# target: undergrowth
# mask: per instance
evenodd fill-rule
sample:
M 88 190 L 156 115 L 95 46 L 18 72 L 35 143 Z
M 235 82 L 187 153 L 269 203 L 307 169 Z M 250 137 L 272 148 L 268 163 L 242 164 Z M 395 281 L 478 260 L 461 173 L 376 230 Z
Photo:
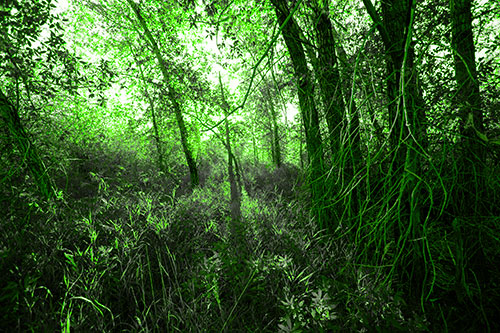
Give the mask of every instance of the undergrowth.
M 242 212 L 247 231 L 248 253 L 245 259 L 236 257 L 228 239 L 228 224 L 230 217 L 225 178 L 214 170 L 204 186 L 188 191 L 179 188 L 180 184 L 165 185 L 164 175 L 145 171 L 130 172 L 130 165 L 120 165 L 119 156 L 107 157 L 115 164 L 105 164 L 76 158 L 68 168 L 74 175 L 67 181 L 57 180 L 67 188 L 51 201 L 44 201 L 26 185 L 17 197 L 12 198 L 6 219 L 0 226 L 3 237 L 0 245 L 2 326 L 12 331 L 228 331 L 285 332 L 351 330 L 370 331 L 377 327 L 421 328 L 423 318 L 406 318 L 398 310 L 398 299 L 392 296 L 392 292 L 371 278 L 374 273 L 356 266 L 351 260 L 353 251 L 349 244 L 326 237 L 309 218 L 299 201 L 290 199 L 290 191 L 263 189 L 250 183 L 251 195 L 243 191 Z M 264 176 L 272 183 L 273 172 L 255 175 L 261 183 Z
M 145 165 L 133 165 L 119 154 L 73 160 L 65 168 L 73 177 L 55 180 L 59 184 L 65 184 L 56 197 L 48 201 L 39 197 L 29 182 L 12 184 L 16 189 L 4 187 L 2 196 L 11 198 L 0 231 L 4 236 L 0 242 L 0 277 L 1 327 L 8 331 L 101 331 L 244 332 L 431 331 L 430 319 L 453 310 L 453 298 L 440 297 L 440 303 L 432 303 L 430 315 L 408 305 L 404 295 L 386 279 L 388 268 L 376 262 L 359 263 L 357 256 L 360 245 L 346 237 L 334 237 L 319 229 L 300 199 L 292 196 L 301 189 L 298 184 L 282 180 L 297 178 L 296 170 L 248 170 L 247 178 L 243 179 L 242 218 L 246 227 L 246 253 L 244 258 L 238 257 L 229 240 L 229 188 L 222 169 L 215 166 L 199 170 L 203 185 L 192 190 Z M 470 236 L 460 231 L 468 226 L 456 223 L 448 238 L 431 239 L 436 280 L 431 284 L 443 295 L 460 279 L 468 279 L 463 297 L 474 295 L 496 298 L 496 293 L 482 294 L 480 287 L 473 284 L 465 262 L 460 266 L 452 264 L 469 256 L 464 253 L 459 256 L 457 243 L 472 241 Z M 478 229 L 477 235 L 491 249 L 495 249 L 494 224 Z M 428 235 L 444 234 L 442 230 L 433 230 L 431 225 Z M 457 271 L 457 267 L 464 267 L 463 276 Z M 388 246 L 387 257 L 394 255 Z

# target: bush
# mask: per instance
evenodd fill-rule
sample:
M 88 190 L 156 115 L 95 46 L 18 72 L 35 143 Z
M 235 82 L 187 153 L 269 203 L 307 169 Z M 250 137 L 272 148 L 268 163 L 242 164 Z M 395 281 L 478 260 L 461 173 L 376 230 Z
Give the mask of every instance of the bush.
M 288 164 L 284 164 L 279 168 L 270 169 L 266 166 L 262 165 L 255 167 L 246 167 L 246 171 L 244 181 L 245 189 L 250 196 L 262 195 L 268 198 L 272 198 L 280 195 L 287 199 L 297 198 L 297 188 L 299 188 L 301 183 L 299 177 L 300 176 L 298 167 Z

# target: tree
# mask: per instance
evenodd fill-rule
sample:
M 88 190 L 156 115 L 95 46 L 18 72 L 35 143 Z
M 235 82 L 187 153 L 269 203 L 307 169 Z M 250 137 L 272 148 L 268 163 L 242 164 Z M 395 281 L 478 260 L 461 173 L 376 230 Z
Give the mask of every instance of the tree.
M 281 167 L 282 163 L 280 137 L 278 122 L 278 116 L 275 103 L 274 101 L 275 97 L 272 87 L 271 82 L 267 81 L 263 75 L 263 87 L 259 90 L 261 90 L 261 101 L 260 103 L 263 109 L 262 111 L 266 110 L 268 114 L 269 118 L 270 139 L 271 143 L 271 155 L 273 164 L 277 167 Z
M 37 63 L 34 57 L 41 57 L 44 52 L 55 56 L 46 60 L 46 68 L 54 68 L 55 62 L 64 58 L 63 67 L 70 80 L 75 70 L 68 70 L 72 57 L 64 48 L 64 43 L 60 36 L 61 25 L 54 15 L 50 15 L 51 1 L 29 3 L 7 2 L 0 7 L 0 67 L 2 71 L 2 83 L 0 87 L 0 117 L 2 125 L 7 129 L 7 140 L 13 143 L 19 152 L 28 171 L 43 197 L 48 198 L 54 195 L 55 188 L 36 146 L 25 127 L 20 115 L 20 109 L 28 105 L 33 113 L 35 108 L 32 96 L 38 89 L 51 91 L 50 83 L 56 79 L 52 73 L 47 73 L 46 79 L 48 82 L 41 86 L 35 81 Z M 31 46 L 33 42 L 39 38 L 42 30 L 42 26 L 47 23 L 51 26 L 51 35 L 43 50 Z M 64 88 L 72 89 L 72 86 Z
M 370 0 L 362 0 L 382 38 L 386 53 L 388 110 L 391 129 L 389 135 L 392 159 L 387 173 L 390 180 L 387 184 L 386 196 L 393 199 L 386 201 L 392 207 L 394 199 L 398 208 L 397 217 L 397 224 L 393 226 L 394 240 L 397 245 L 398 258 L 402 258 L 397 264 L 400 282 L 405 281 L 411 281 L 406 290 L 413 301 L 423 296 L 421 292 L 425 266 L 422 258 L 424 246 L 423 242 L 412 242 L 411 247 L 407 239 L 421 239 L 422 223 L 421 205 L 424 200 L 420 194 L 421 180 L 421 158 L 424 153 L 421 143 L 426 141 L 424 122 L 425 116 L 422 100 L 417 89 L 417 79 L 418 73 L 414 65 L 414 57 L 413 27 L 416 2 L 412 0 L 405 1 L 395 0 L 382 1 L 382 19 L 377 13 Z M 394 178 L 401 181 L 399 188 L 394 189 L 393 184 Z M 412 251 L 410 257 L 400 255 Z M 409 258 L 407 262 L 404 258 Z
M 179 96 L 174 87 L 171 85 L 170 76 L 166 66 L 166 63 L 157 44 L 148 27 L 146 22 L 141 14 L 139 6 L 133 0 L 127 0 L 130 6 L 136 15 L 137 19 L 145 34 L 147 42 L 148 42 L 156 58 L 164 79 L 167 89 L 167 95 L 174 111 L 181 138 L 181 142 L 186 160 L 189 168 L 191 183 L 193 187 L 197 186 L 199 183 L 198 171 L 195 159 L 193 157 L 192 149 L 189 144 L 187 131 L 181 107 L 179 103 Z
M 351 93 L 349 82 L 342 82 L 337 54 L 342 47 L 338 45 L 332 24 L 329 16 L 330 12 L 329 3 L 320 0 L 313 4 L 313 10 L 316 14 L 315 21 L 315 26 L 317 50 L 317 60 L 318 64 L 314 66 L 320 89 L 326 120 L 328 128 L 333 161 L 343 161 L 343 156 L 348 160 L 345 164 L 341 162 L 343 174 L 348 182 L 354 182 L 356 170 L 361 159 L 359 136 L 359 119 Z M 353 186 L 348 203 L 350 209 L 349 216 L 355 216 L 358 202 L 358 190 Z M 349 108 L 345 107 L 344 96 L 348 104 Z M 344 89 L 348 94 L 343 96 Z
M 144 84 L 143 93 L 148 100 L 151 113 L 153 127 L 154 133 L 154 141 L 156 145 L 157 152 L 158 158 L 158 169 L 166 173 L 167 169 L 164 163 L 164 155 L 163 148 L 161 143 L 159 127 L 157 121 L 154 99 L 148 91 L 146 78 L 143 70 L 142 65 L 139 60 L 137 55 L 131 43 L 128 44 L 132 53 L 139 69 L 141 78 Z
M 460 231 L 465 220 L 474 223 L 485 223 L 481 221 L 477 221 L 485 210 L 481 205 L 483 201 L 490 202 L 489 198 L 485 198 L 486 188 L 483 172 L 486 157 L 484 141 L 489 141 L 484 135 L 483 112 L 475 56 L 475 49 L 472 26 L 471 0 L 450 0 L 450 6 L 452 38 L 451 42 L 454 61 L 455 77 L 457 86 L 456 99 L 459 112 L 459 130 L 462 137 L 459 143 L 460 149 L 456 163 L 458 167 L 458 185 L 455 191 L 454 212 L 455 216 L 454 227 L 457 230 L 462 252 L 471 251 L 469 269 L 465 271 L 463 263 L 459 263 L 456 274 L 456 282 L 455 291 L 459 302 L 466 305 L 467 298 L 471 298 L 467 289 L 467 280 L 477 282 L 481 288 L 485 287 L 490 278 L 488 270 L 489 261 L 483 247 L 477 249 L 477 245 Z M 488 326 L 488 319 L 485 315 L 485 321 Z M 472 302 L 482 301 L 477 299 Z
M 459 168 L 459 180 L 460 186 L 455 198 L 459 216 L 470 217 L 480 212 L 479 202 L 485 187 L 482 178 L 482 171 L 485 158 L 485 147 L 480 136 L 484 131 L 482 105 L 475 59 L 475 50 L 472 27 L 471 0 L 450 0 L 450 6 L 452 37 L 452 49 L 454 61 L 455 77 L 457 87 L 456 100 L 459 111 L 461 141 L 460 145 L 462 149 L 457 162 Z
M 225 128 L 225 142 L 223 141 L 227 151 L 228 164 L 227 165 L 228 174 L 230 189 L 230 211 L 231 215 L 230 232 L 231 241 L 239 253 L 238 254 L 242 259 L 245 255 L 245 229 L 242 222 L 241 211 L 241 188 L 235 174 L 235 169 L 238 170 L 238 165 L 232 150 L 229 120 L 229 116 L 231 109 L 226 97 L 220 74 L 219 72 L 219 81 L 221 104 L 224 113 L 225 121 L 224 120 Z M 236 172 L 239 178 L 240 172 Z
M 308 67 L 306 58 L 303 46 L 300 40 L 301 33 L 300 28 L 293 17 L 293 12 L 288 7 L 286 0 L 272 0 L 279 23 L 282 28 L 282 35 L 290 55 L 293 67 L 298 93 L 299 102 L 306 138 L 306 147 L 310 161 L 310 180 L 312 204 L 312 210 L 314 215 L 317 219 L 320 227 L 335 230 L 337 226 L 338 221 L 333 221 L 325 203 L 325 190 L 323 181 L 324 173 L 324 166 L 322 142 L 318 112 L 315 104 L 313 90 L 313 84 L 310 71 Z
M 346 121 L 346 113 L 344 101 L 342 94 L 338 63 L 336 53 L 335 39 L 333 35 L 332 26 L 329 16 L 329 7 L 327 2 L 318 1 L 314 10 L 317 15 L 315 19 L 317 23 L 315 27 L 317 42 L 317 55 L 318 66 L 316 66 L 316 76 L 318 80 L 325 112 L 326 119 L 328 126 L 332 155 L 335 156 L 341 151 L 343 123 Z

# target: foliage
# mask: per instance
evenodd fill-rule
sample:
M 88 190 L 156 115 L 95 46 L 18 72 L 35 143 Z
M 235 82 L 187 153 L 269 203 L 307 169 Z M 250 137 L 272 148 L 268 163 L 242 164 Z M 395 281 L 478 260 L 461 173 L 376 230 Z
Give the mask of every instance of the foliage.
M 417 1 L 292 1 L 286 0 L 142 1 L 67 1 L 36 0 L 15 0 L 0 3 L 0 234 L 0 331 L 218 331 L 222 332 L 439 331 L 499 331 L 500 293 L 496 278 L 500 273 L 500 140 L 500 54 L 499 41 L 500 3 L 493 1 L 439 0 Z M 235 225 L 241 226 L 241 237 L 234 243 Z

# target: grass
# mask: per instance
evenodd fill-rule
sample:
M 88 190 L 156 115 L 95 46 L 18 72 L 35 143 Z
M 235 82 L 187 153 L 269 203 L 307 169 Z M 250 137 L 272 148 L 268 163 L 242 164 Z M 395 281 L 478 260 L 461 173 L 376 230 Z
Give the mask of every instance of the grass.
M 143 166 L 131 167 L 105 161 L 88 166 L 75 159 L 66 169 L 75 170 L 70 178 L 58 181 L 66 186 L 59 196 L 49 201 L 41 200 L 27 182 L 11 194 L 5 220 L 0 226 L 0 231 L 4 236 L 0 242 L 0 280 L 1 328 L 10 331 L 88 331 L 249 332 L 412 331 L 448 330 L 445 325 L 456 325 L 450 317 L 461 313 L 454 298 L 446 293 L 462 283 L 463 299 L 485 298 L 466 310 L 486 315 L 481 306 L 486 299 L 495 299 L 495 292 L 487 293 L 470 268 L 472 253 L 460 253 L 460 244 L 469 243 L 468 249 L 479 248 L 467 230 L 478 229 L 475 235 L 487 250 L 496 251 L 498 239 L 492 237 L 499 223 L 469 225 L 465 222 L 456 221 L 452 230 L 441 230 L 438 223 L 430 223 L 427 231 L 429 248 L 426 253 L 432 254 L 428 284 L 434 289 L 422 312 L 419 305 L 410 305 L 390 273 L 390 263 L 396 255 L 394 243 L 380 244 L 373 242 L 384 237 L 383 215 L 368 212 L 357 232 L 333 238 L 309 218 L 301 197 L 292 196 L 301 189 L 282 180 L 292 170 L 275 172 L 258 170 L 252 177 L 259 180 L 260 187 L 246 179 L 242 200 L 242 214 L 246 229 L 247 254 L 238 257 L 228 234 L 230 218 L 227 183 L 222 169 L 212 166 L 209 171 L 201 171 L 203 185 L 191 191 L 181 183 L 167 183 L 164 176 Z M 281 184 L 269 188 L 261 184 Z M 81 170 L 94 169 L 85 175 Z M 376 252 L 383 245 L 384 253 Z

